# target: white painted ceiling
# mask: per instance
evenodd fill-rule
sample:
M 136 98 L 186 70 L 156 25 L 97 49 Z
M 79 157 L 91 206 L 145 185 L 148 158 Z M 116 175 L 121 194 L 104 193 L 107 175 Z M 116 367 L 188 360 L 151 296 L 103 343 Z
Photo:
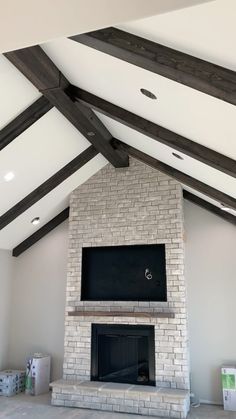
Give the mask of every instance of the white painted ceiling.
M 72 84 L 76 85 L 184 136 L 232 158 L 236 160 L 236 107 L 197 91 L 67 39 L 59 39 L 42 45 L 43 49 L 52 59 Z M 0 152 L 0 216 L 89 146 L 88 142 L 57 110 L 52 109 L 26 131 Z M 236 55 L 232 53 L 236 37 L 236 26 L 232 24 L 232 16 L 236 15 L 236 0 L 227 0 L 227 8 L 224 0 L 216 0 L 209 3 L 160 15 L 134 22 L 123 24 L 120 28 L 178 49 L 235 70 L 236 66 Z M 7 226 L 0 233 L 0 248 L 11 249 L 68 206 L 68 198 L 71 191 L 103 167 L 107 161 L 99 155 Z M 99 117 L 108 128 L 113 136 L 229 195 L 236 198 L 236 180 L 187 156 L 181 161 L 172 156 L 174 150 L 98 113 Z M 36 89 L 2 56 L 0 56 L 0 130 L 40 96 Z M 157 100 L 153 101 L 143 96 L 139 91 L 142 87 L 156 93 Z M 15 173 L 15 179 L 7 183 L 2 178 L 9 170 Z M 30 222 L 35 216 L 40 216 L 41 224 L 35 228 Z M 197 195 L 219 206 L 221 205 L 191 189 L 186 188 Z
M 115 0 L 56 0 L 58 1 L 41 0 L 38 2 L 30 0 L 0 0 L 1 13 L 0 14 L 0 52 L 4 52 L 21 48 L 45 42 L 60 37 L 65 37 L 94 30 L 104 27 L 111 26 L 126 21 L 141 19 L 145 17 L 159 14 L 182 8 L 189 7 L 200 3 L 204 3 L 215 0 Z

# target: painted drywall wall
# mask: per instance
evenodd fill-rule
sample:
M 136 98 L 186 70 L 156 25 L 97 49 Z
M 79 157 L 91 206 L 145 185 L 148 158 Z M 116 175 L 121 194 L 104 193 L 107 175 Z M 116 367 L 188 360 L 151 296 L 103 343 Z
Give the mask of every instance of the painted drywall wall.
M 11 252 L 4 250 L 0 250 L 0 370 L 4 369 L 8 367 L 8 360 L 9 338 L 10 315 L 11 311 L 10 299 L 11 285 L 12 261 Z
M 62 374 L 64 335 L 64 322 L 65 300 L 67 257 L 67 241 L 68 221 L 63 223 L 20 256 L 14 259 L 12 282 L 12 310 L 10 340 L 9 363 L 11 367 L 18 368 L 25 367 L 26 359 L 35 352 L 49 353 L 52 357 L 52 369 L 51 379 L 56 379 L 61 378 Z
M 190 335 L 191 374 L 192 390 L 201 400 L 222 403 L 220 376 L 220 365 L 225 364 L 236 364 L 236 340 L 235 325 L 236 285 L 236 228 L 231 224 L 188 202 L 185 202 L 186 255 L 186 276 L 188 291 L 188 304 Z

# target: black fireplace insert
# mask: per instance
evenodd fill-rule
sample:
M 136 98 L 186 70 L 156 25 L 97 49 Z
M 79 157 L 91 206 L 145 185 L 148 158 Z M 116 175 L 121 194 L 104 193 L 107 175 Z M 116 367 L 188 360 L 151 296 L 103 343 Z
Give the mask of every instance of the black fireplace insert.
M 155 360 L 154 337 L 154 326 L 124 325 L 92 324 L 92 331 L 91 367 L 91 380 L 96 381 L 112 382 L 125 383 L 155 386 Z

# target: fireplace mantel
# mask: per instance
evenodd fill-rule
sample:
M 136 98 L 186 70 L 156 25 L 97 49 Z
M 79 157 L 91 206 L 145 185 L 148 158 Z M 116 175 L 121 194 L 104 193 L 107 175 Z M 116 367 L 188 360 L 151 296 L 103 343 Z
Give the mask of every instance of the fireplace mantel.
M 161 312 L 139 311 L 131 311 L 133 312 L 125 311 L 89 311 L 81 310 L 79 311 L 72 311 L 68 312 L 69 317 L 70 316 L 97 317 L 136 317 L 157 318 L 173 318 L 175 317 L 174 313 L 170 312 Z

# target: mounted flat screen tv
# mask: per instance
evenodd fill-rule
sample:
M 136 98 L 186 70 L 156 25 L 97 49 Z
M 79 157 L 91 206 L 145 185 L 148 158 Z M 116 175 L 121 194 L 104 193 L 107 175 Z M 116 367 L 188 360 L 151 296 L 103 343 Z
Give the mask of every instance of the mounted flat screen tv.
M 151 245 L 114 246 L 106 247 L 86 247 L 82 249 L 82 274 L 81 297 L 81 301 L 162 301 L 167 301 L 166 277 L 165 244 L 153 244 Z

